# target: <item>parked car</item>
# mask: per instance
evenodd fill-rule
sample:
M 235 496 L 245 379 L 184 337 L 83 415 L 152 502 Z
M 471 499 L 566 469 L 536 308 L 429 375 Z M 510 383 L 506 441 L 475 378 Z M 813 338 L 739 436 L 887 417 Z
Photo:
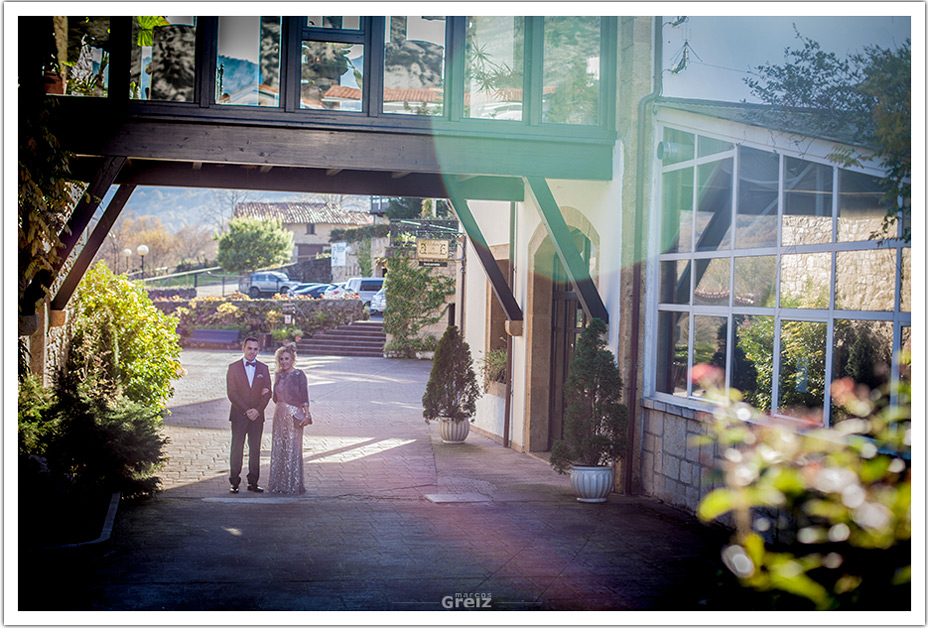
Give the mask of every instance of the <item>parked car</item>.
M 345 293 L 345 284 L 348 282 L 340 282 L 331 285 L 325 290 L 323 294 L 323 298 L 328 299 L 342 298 Z
M 312 290 L 317 290 L 320 288 L 324 289 L 331 284 L 325 283 L 314 282 L 312 283 L 303 283 L 289 291 L 290 296 L 313 296 L 309 294 Z
M 248 294 L 254 299 L 266 294 L 288 294 L 291 289 L 300 284 L 300 282 L 290 280 L 286 274 L 278 271 L 263 271 L 253 273 L 249 276 L 241 279 L 239 285 L 239 290 Z
M 370 305 L 373 295 L 383 287 L 385 278 L 381 277 L 355 277 L 349 279 L 346 284 L 345 289 L 358 295 L 364 305 Z
M 381 315 L 385 311 L 386 305 L 386 283 L 384 286 L 372 296 L 370 303 L 370 315 Z

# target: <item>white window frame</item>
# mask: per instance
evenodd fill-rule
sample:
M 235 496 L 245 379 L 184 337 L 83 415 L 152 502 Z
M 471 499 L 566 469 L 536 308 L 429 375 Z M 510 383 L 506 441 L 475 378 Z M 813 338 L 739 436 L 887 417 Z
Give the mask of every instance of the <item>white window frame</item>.
M 687 376 L 685 397 L 657 391 L 658 321 L 660 312 L 685 312 L 688 317 L 687 374 L 693 369 L 694 315 L 727 317 L 726 366 L 726 392 L 730 385 L 732 374 L 733 315 L 772 316 L 774 324 L 772 355 L 771 415 L 788 419 L 797 418 L 778 413 L 779 393 L 781 324 L 785 321 L 804 321 L 825 323 L 827 328 L 822 419 L 825 426 L 830 423 L 831 408 L 830 391 L 834 358 L 834 325 L 836 320 L 864 320 L 892 322 L 891 382 L 899 381 L 899 364 L 895 357 L 900 349 L 903 327 L 911 327 L 911 311 L 901 311 L 903 250 L 911 245 L 898 238 L 849 242 L 838 242 L 839 170 L 884 177 L 885 172 L 875 167 L 844 167 L 828 160 L 822 150 L 806 152 L 763 143 L 763 135 L 771 131 L 713 119 L 704 128 L 678 112 L 672 112 L 669 120 L 658 120 L 655 129 L 652 158 L 655 165 L 651 182 L 653 217 L 649 237 L 652 254 L 646 279 L 649 294 L 646 319 L 645 392 L 653 400 L 678 406 L 710 411 L 713 404 L 693 395 L 693 385 Z M 747 307 L 734 305 L 731 288 L 727 305 L 698 305 L 693 302 L 695 273 L 690 273 L 690 301 L 686 304 L 660 303 L 660 266 L 663 261 L 730 258 L 729 287 L 734 286 L 735 258 L 776 255 L 775 307 Z M 832 173 L 831 209 L 832 237 L 830 243 L 786 246 L 781 245 L 785 198 L 784 173 L 787 156 L 828 166 Z M 777 194 L 777 246 L 737 249 L 737 218 L 740 169 L 739 145 L 777 154 L 779 159 Z M 895 255 L 894 299 L 892 311 L 835 310 L 837 259 L 839 251 L 892 250 Z M 730 242 L 728 248 L 709 251 L 696 251 L 696 218 L 698 214 L 698 165 L 733 158 Z M 828 309 L 780 309 L 780 273 L 782 256 L 803 253 L 830 253 L 830 292 Z M 692 167 L 694 179 L 690 252 L 662 253 L 660 247 L 663 212 L 663 174 Z M 694 158 L 664 167 L 656 156 L 656 148 L 667 128 L 694 134 Z M 698 156 L 698 139 L 696 135 L 734 144 L 734 149 L 703 157 Z

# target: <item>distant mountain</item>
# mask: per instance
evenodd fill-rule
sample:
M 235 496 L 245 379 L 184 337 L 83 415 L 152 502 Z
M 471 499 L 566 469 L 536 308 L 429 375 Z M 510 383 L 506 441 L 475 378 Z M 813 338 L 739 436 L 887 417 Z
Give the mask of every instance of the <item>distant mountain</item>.
M 258 84 L 258 65 L 250 61 L 219 55 L 217 61 L 217 73 L 221 67 L 222 73 L 222 93 L 234 94 L 247 87 Z

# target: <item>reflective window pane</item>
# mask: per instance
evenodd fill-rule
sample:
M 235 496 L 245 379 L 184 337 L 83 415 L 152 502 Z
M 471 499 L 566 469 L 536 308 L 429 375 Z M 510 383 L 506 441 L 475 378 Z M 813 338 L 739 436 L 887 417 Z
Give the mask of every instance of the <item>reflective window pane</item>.
M 781 255 L 780 283 L 780 306 L 787 308 L 804 308 L 825 309 L 829 308 L 831 285 L 831 253 L 815 253 L 812 254 Z
M 770 412 L 771 400 L 773 362 L 774 318 L 770 316 L 744 316 L 734 315 L 734 345 L 731 361 L 731 387 L 742 392 L 744 400 L 764 412 Z
M 870 240 L 872 234 L 882 232 L 882 223 L 889 206 L 883 201 L 885 191 L 878 177 L 843 170 L 839 170 L 838 220 L 837 228 L 838 242 Z
M 356 16 L 311 16 L 307 18 L 306 26 L 313 28 L 325 28 L 332 29 L 355 30 L 360 29 L 360 18 Z
M 739 181 L 735 244 L 739 248 L 752 248 L 776 245 L 777 232 L 779 159 L 777 154 L 745 147 L 739 147 Z
M 600 47 L 600 16 L 549 16 L 544 18 L 544 44 L 542 110 L 543 122 L 570 124 L 593 125 L 598 124 L 599 117 Z
M 836 266 L 835 309 L 847 310 L 892 311 L 894 307 L 896 264 L 896 250 L 877 249 L 861 251 L 837 251 Z
M 100 17 L 56 16 L 52 18 L 55 53 L 45 66 L 46 93 L 63 94 L 74 96 L 105 97 L 108 93 L 109 81 L 110 17 Z
M 685 397 L 687 393 L 688 336 L 689 322 L 688 313 L 668 312 L 660 312 L 658 316 L 658 354 L 656 364 L 656 373 L 657 391 Z
M 733 159 L 726 159 L 721 161 L 698 166 L 698 185 L 697 196 L 698 200 L 696 220 L 696 250 L 702 251 L 726 249 L 731 248 L 731 225 L 732 179 Z
M 734 145 L 730 142 L 702 136 L 698 136 L 698 156 L 701 157 L 708 156 L 728 151 L 733 149 Z
M 734 293 L 733 302 L 735 306 L 773 307 L 775 303 L 776 271 L 776 256 L 737 257 L 734 261 Z
M 693 195 L 693 168 L 691 167 L 662 174 L 662 191 L 663 207 L 661 252 L 683 252 L 692 251 Z
M 778 395 L 778 412 L 788 415 L 820 422 L 824 399 L 825 360 L 827 339 L 827 323 L 799 321 L 781 321 L 780 344 L 780 361 Z
M 469 16 L 466 24 L 465 47 L 466 60 L 464 98 L 464 116 L 471 118 L 522 120 L 523 88 L 524 17 L 484 16 Z
M 891 322 L 877 321 L 839 320 L 835 320 L 832 365 L 832 381 L 848 378 L 855 384 L 865 386 L 870 390 L 877 389 L 889 383 L 891 376 L 893 326 Z M 833 397 L 831 419 L 833 423 L 851 417 L 841 408 L 840 397 L 835 399 L 835 389 L 833 385 L 832 391 Z
M 385 31 L 383 94 L 383 113 L 435 116 L 443 115 L 445 43 L 445 18 L 441 16 L 418 17 L 387 16 Z
M 787 157 L 785 165 L 785 203 L 782 230 L 784 246 L 823 243 L 832 242 L 832 207 L 833 171 L 832 167 L 795 158 Z
M 264 106 L 279 106 L 281 20 L 280 16 L 236 16 L 219 18 L 218 48 L 216 86 L 216 100 L 217 104 Z
M 690 262 L 682 260 L 662 261 L 660 265 L 661 272 L 660 285 L 660 303 L 689 303 L 690 291 L 690 275 L 689 270 Z
M 911 263 L 911 248 L 906 247 L 901 249 L 902 255 L 900 310 L 904 312 L 911 312 L 911 286 L 912 282 Z
M 130 90 L 131 98 L 147 100 L 193 102 L 195 95 L 196 26 L 194 16 L 136 16 L 132 21 L 132 41 L 130 71 Z
M 663 140 L 659 149 L 658 157 L 665 166 L 690 160 L 694 158 L 695 138 L 693 134 L 670 128 L 665 128 Z
M 720 258 L 708 260 L 704 259 L 696 260 L 694 265 L 695 273 L 694 303 L 709 305 L 729 305 L 730 283 L 730 258 Z
M 707 316 L 694 316 L 693 361 L 694 369 L 697 364 L 706 364 L 719 368 L 723 374 L 718 383 L 723 386 L 727 378 L 726 369 L 727 323 L 727 317 Z M 707 390 L 698 382 L 693 381 L 693 396 L 703 396 Z
M 346 111 L 360 111 L 362 102 L 363 67 L 364 45 L 314 41 L 303 41 L 301 60 L 301 108 Z

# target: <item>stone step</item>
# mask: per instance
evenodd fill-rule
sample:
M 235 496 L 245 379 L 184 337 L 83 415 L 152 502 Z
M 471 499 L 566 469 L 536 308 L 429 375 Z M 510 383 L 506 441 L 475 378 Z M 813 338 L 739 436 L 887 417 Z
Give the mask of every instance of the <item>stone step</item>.
M 302 355 L 321 355 L 340 356 L 363 357 L 372 357 L 383 358 L 383 351 L 379 351 L 341 347 L 333 349 L 322 349 L 314 348 L 298 351 Z
M 349 348 L 353 349 L 382 351 L 385 343 L 360 343 L 356 342 L 352 343 L 330 342 L 302 342 L 297 345 L 298 351 L 311 349 L 324 350 L 332 350 L 342 348 Z

